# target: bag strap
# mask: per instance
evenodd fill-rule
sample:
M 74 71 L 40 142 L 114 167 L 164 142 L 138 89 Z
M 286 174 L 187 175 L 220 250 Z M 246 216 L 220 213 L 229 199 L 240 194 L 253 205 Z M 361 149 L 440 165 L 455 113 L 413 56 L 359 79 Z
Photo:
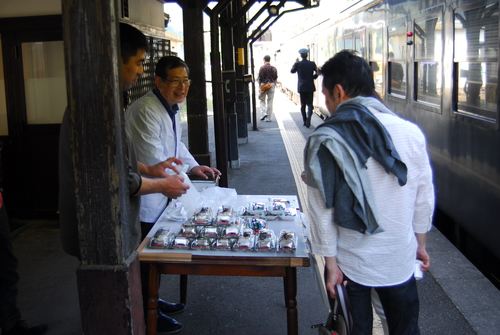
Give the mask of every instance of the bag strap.
M 352 314 L 352 308 L 350 303 L 348 297 L 344 284 L 338 284 L 334 287 L 336 298 L 334 304 L 333 314 L 336 315 L 342 315 L 346 324 L 348 334 L 352 334 L 354 326 L 354 322 Z M 334 317 L 335 321 L 339 318 Z
M 267 82 L 274 82 L 274 74 L 276 70 L 274 67 L 269 64 L 266 64 L 265 67 L 265 75 L 264 80 Z

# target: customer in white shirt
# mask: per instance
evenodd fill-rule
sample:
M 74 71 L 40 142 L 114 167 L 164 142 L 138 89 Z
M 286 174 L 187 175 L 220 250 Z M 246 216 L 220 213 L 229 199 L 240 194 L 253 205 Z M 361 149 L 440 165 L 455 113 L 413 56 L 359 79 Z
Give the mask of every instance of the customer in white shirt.
M 413 276 L 416 258 L 423 262 L 421 269 L 426 271 L 431 263 L 425 247 L 426 233 L 431 227 L 434 204 L 434 194 L 431 171 L 424 136 L 417 126 L 396 116 L 379 99 L 374 89 L 372 70 L 368 63 L 352 51 L 343 50 L 325 63 L 320 71 L 323 78 L 323 91 L 328 109 L 332 116 L 310 136 L 306 147 L 305 174 L 308 191 L 310 232 L 313 254 L 326 257 L 326 287 L 331 297 L 335 298 L 334 285 L 347 282 L 346 288 L 352 306 L 355 323 L 354 334 L 371 334 L 373 318 L 370 298 L 372 287 L 376 290 L 382 303 L 391 334 L 419 334 L 418 321 L 419 302 L 416 284 Z

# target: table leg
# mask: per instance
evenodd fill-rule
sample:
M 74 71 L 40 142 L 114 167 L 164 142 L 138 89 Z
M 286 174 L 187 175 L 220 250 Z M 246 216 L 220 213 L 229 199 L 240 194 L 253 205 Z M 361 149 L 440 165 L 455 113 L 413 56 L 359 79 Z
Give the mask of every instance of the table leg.
M 285 300 L 286 298 L 285 304 L 287 308 L 287 321 L 288 335 L 298 335 L 298 314 L 296 297 L 297 291 L 297 284 L 296 267 L 286 267 L 286 275 L 284 279 Z
M 157 313 L 158 301 L 159 279 L 157 265 L 152 262 L 149 266 L 149 296 L 148 300 L 147 323 L 147 335 L 157 335 Z
M 180 302 L 184 304 L 186 304 L 187 296 L 188 275 L 180 275 Z

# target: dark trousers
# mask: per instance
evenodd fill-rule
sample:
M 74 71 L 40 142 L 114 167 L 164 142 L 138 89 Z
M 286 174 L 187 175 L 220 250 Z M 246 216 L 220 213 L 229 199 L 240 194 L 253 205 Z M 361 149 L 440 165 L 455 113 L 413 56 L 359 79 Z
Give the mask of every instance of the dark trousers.
M 386 316 L 390 334 L 420 335 L 418 324 L 419 304 L 417 288 L 415 278 L 412 276 L 408 281 L 399 285 L 384 287 L 374 287 L 381 301 Z M 353 311 L 354 328 L 353 335 L 357 335 L 372 334 L 373 326 L 373 317 L 371 299 L 371 287 L 364 286 L 354 282 L 344 275 L 344 279 L 348 281 L 346 288 Z M 330 304 L 333 309 L 333 299 L 329 298 Z
M 12 244 L 9 223 L 7 213 L 4 205 L 0 209 L 0 327 L 4 333 L 5 332 L 13 327 L 20 319 L 21 315 L 17 305 L 18 286 L 19 276 L 17 268 L 18 266 L 18 261 L 14 254 Z
M 301 112 L 303 120 L 304 123 L 311 118 L 313 109 L 313 92 L 301 92 L 300 95 L 301 108 Z M 306 105 L 307 107 L 307 116 L 306 113 Z
M 141 263 L 140 265 L 142 290 L 144 309 L 146 315 L 148 307 L 149 291 L 149 263 Z M 141 241 L 145 238 L 155 223 L 149 223 L 141 222 L 141 232 L 142 236 Z

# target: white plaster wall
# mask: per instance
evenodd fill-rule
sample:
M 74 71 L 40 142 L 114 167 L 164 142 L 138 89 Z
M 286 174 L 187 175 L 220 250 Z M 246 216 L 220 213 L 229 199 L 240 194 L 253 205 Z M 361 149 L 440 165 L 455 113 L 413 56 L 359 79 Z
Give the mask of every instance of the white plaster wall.
M 157 0 L 129 0 L 129 11 L 130 19 L 134 21 L 143 23 L 151 25 L 160 28 L 164 28 L 164 13 L 163 4 Z
M 34 16 L 55 15 L 62 14 L 61 0 L 0 0 L 0 18 Z

